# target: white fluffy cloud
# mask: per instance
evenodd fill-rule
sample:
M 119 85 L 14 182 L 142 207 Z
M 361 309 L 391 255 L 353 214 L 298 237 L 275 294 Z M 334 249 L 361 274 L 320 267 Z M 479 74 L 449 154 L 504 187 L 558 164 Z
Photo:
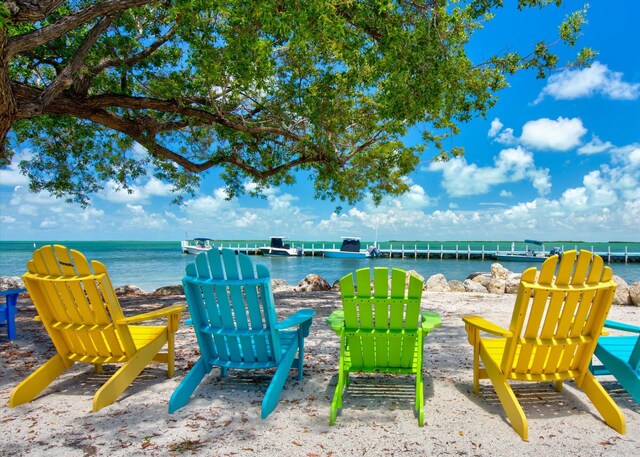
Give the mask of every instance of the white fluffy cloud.
M 164 183 L 154 177 L 150 177 L 144 184 L 137 184 L 131 185 L 129 190 L 121 189 L 116 182 L 112 181 L 107 182 L 104 189 L 98 196 L 107 201 L 114 203 L 134 204 L 139 203 L 148 203 L 150 198 L 155 196 L 166 197 L 171 195 L 171 185 Z
M 559 117 L 555 120 L 544 118 L 527 122 L 523 127 L 520 141 L 524 144 L 535 149 L 547 149 L 559 151 L 567 151 L 580 145 L 582 136 L 587 133 L 587 129 L 583 125 L 581 119 L 577 118 L 568 119 L 568 118 Z
M 467 211 L 458 209 L 456 205 L 447 210 L 419 211 L 401 210 L 397 208 L 376 208 L 365 205 L 360 209 L 353 209 L 341 214 L 333 214 L 316 225 L 311 230 L 320 229 L 325 238 L 333 239 L 345 235 L 357 235 L 372 241 L 375 233 L 375 224 L 379 223 L 379 240 L 390 239 L 477 239 L 478 233 L 490 234 L 492 239 L 519 239 L 523 234 L 535 238 L 543 238 L 551 232 L 560 239 L 574 239 L 578 226 L 581 238 L 595 241 L 615 238 L 632 239 L 637 237 L 633 229 L 640 217 L 640 199 L 623 201 L 615 197 L 611 184 L 613 177 L 604 172 L 591 172 L 584 178 L 582 187 L 569 189 L 558 199 L 540 198 L 515 204 L 511 206 L 487 205 L 482 209 Z
M 17 165 L 12 164 L 8 168 L 4 169 L 0 169 L 0 186 L 12 186 L 10 187 L 21 185 L 25 186 L 28 185 L 28 178 L 20 173 L 17 168 Z
M 7 207 L 12 213 L 21 216 L 14 219 L 11 229 L 18 234 L 34 228 L 45 230 L 55 229 L 76 234 L 84 232 L 88 233 L 94 230 L 102 224 L 106 212 L 92 206 L 84 208 L 74 204 L 67 204 L 64 199 L 56 198 L 47 192 L 33 193 L 23 186 L 15 186 Z
M 564 192 L 560 200 L 561 204 L 569 211 L 576 212 L 591 211 L 598 208 L 615 205 L 618 199 L 615 191 L 611 188 L 611 184 L 605 178 L 600 170 L 595 170 L 586 175 L 583 179 L 583 186 L 581 187 L 568 189 Z
M 615 162 L 621 164 L 630 169 L 640 169 L 640 143 L 635 143 L 622 147 L 613 149 L 612 151 Z
M 450 196 L 456 197 L 485 194 L 489 192 L 491 188 L 497 185 L 529 179 L 540 195 L 544 195 L 550 190 L 551 186 L 547 169 L 537 169 L 534 164 L 533 155 L 521 147 L 503 149 L 498 157 L 494 158 L 494 167 L 480 167 L 472 163 L 467 163 L 466 158 L 455 158 L 447 162 L 433 162 L 428 169 L 430 171 L 443 173 L 443 180 L 442 185 Z
M 291 236 L 295 233 L 300 234 L 301 228 L 309 221 L 315 220 L 316 216 L 308 213 L 298 205 L 299 197 L 283 192 L 277 187 L 268 188 L 263 191 L 264 199 L 252 199 L 249 206 L 244 206 L 238 198 L 228 199 L 228 194 L 223 187 L 215 189 L 210 195 L 204 195 L 185 201 L 181 209 L 189 225 L 190 234 L 194 236 L 204 236 L 223 239 L 254 239 L 271 235 L 278 235 Z M 315 234 L 311 228 L 298 237 L 305 239 L 312 239 Z M 247 190 L 255 189 L 255 184 L 249 182 L 244 185 Z M 256 206 L 256 202 L 267 202 L 260 204 Z
M 583 126 L 581 118 L 567 118 L 559 117 L 555 120 L 543 118 L 526 122 L 523 126 L 521 137 L 515 136 L 513 128 L 505 127 L 497 117 L 492 121 L 488 135 L 496 142 L 504 145 L 511 146 L 520 144 L 534 149 L 545 150 L 567 151 L 579 146 L 583 135 L 587 133 L 587 129 Z M 581 147 L 581 153 L 586 154 L 599 152 L 613 146 L 609 143 L 602 143 L 595 135 L 591 142 Z
M 5 224 L 10 224 L 16 222 L 17 219 L 11 216 L 6 216 L 0 215 L 0 223 Z
M 611 188 L 619 192 L 621 198 L 627 201 L 640 200 L 640 144 L 633 144 L 622 147 L 612 149 L 613 164 L 611 167 L 607 166 L 602 166 L 603 174 L 608 177 Z
M 401 231 L 412 239 L 422 238 L 429 229 L 429 221 L 424 209 L 436 204 L 437 200 L 429 196 L 422 186 L 421 186 L 408 179 L 409 192 L 399 197 L 385 197 L 377 207 L 370 198 L 357 207 L 340 214 L 333 213 L 328 217 L 319 221 L 312 231 L 322 239 L 331 239 L 343 236 L 361 236 L 366 239 L 373 240 L 379 227 L 380 231 L 378 239 L 390 238 Z
M 502 129 L 503 125 L 499 118 L 495 118 L 491 123 L 491 126 L 489 131 L 488 134 L 489 137 L 495 137 L 498 133 Z
M 0 186 L 28 186 L 28 178 L 19 172 L 18 165 L 21 160 L 29 160 L 31 153 L 25 149 L 14 156 L 9 166 L 4 169 L 0 169 Z
M 598 137 L 594 134 L 591 141 L 578 148 L 578 154 L 595 154 L 608 151 L 614 147 L 612 143 L 608 141 L 604 142 Z
M 192 217 L 200 215 L 203 216 L 210 216 L 218 214 L 223 210 L 227 211 L 233 209 L 233 205 L 229 199 L 228 201 L 228 194 L 224 188 L 218 188 L 210 195 L 201 196 L 196 198 L 185 201 L 184 206 L 185 212 Z
M 629 83 L 622 81 L 623 73 L 611 71 L 607 66 L 599 62 L 595 62 L 588 68 L 577 70 L 565 70 L 560 73 L 552 75 L 534 103 L 540 103 L 547 95 L 557 100 L 569 100 L 586 97 L 590 97 L 596 94 L 601 94 L 608 98 L 616 100 L 636 100 L 640 95 L 640 83 Z

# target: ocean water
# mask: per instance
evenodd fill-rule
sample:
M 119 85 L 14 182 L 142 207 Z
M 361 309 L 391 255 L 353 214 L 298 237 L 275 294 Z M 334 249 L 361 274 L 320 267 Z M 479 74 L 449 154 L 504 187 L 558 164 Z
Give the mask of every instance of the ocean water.
M 36 247 L 56 243 L 81 251 L 89 260 L 99 260 L 106 265 L 114 285 L 136 285 L 147 291 L 152 291 L 160 287 L 180 283 L 187 265 L 196 257 L 181 253 L 180 242 L 110 241 L 80 242 L 72 241 L 36 242 Z M 332 284 L 346 274 L 356 269 L 371 266 L 384 266 L 416 271 L 426 278 L 440 272 L 449 280 L 464 280 L 473 272 L 488 271 L 495 260 L 439 259 L 390 258 L 367 259 L 332 259 L 320 257 L 276 257 L 252 256 L 254 263 L 262 263 L 269 268 L 272 278 L 284 279 L 291 285 L 295 285 L 309 274 L 318 274 Z M 31 257 L 34 247 L 34 242 L 18 242 L 0 241 L 0 276 L 21 276 L 26 270 L 26 263 Z M 640 263 L 611 263 L 614 272 L 630 284 L 640 280 Z M 429 249 L 454 249 L 457 243 L 461 253 L 466 252 L 468 242 L 432 242 Z M 539 266 L 539 263 L 504 262 L 503 266 L 514 272 L 521 272 L 532 266 Z M 223 246 L 254 247 L 264 245 L 262 241 L 224 241 Z M 471 244 L 471 249 L 480 249 L 483 244 L 487 252 L 495 252 L 497 242 L 476 242 Z M 333 242 L 313 242 L 316 249 L 333 247 Z M 379 243 L 383 249 L 388 249 L 390 244 L 396 249 L 401 248 L 402 242 Z M 640 244 L 627 242 L 629 252 L 640 252 Z M 500 242 L 502 251 L 510 249 L 511 242 Z M 407 253 L 413 251 L 415 242 L 406 242 Z M 595 245 L 593 250 L 607 251 L 607 245 Z M 577 247 L 591 250 L 593 244 L 583 243 Z M 421 242 L 417 249 L 427 249 L 427 242 Z M 565 244 L 564 249 L 573 249 L 573 245 Z M 624 251 L 624 247 L 616 246 L 617 252 Z M 311 249 L 311 242 L 306 242 L 304 247 Z M 516 243 L 516 250 L 525 248 Z

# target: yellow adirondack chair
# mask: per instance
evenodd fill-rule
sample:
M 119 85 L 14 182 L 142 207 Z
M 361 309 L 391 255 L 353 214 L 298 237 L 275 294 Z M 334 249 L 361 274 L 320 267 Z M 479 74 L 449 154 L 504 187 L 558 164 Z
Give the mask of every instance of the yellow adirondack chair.
M 536 267 L 527 269 L 522 276 L 509 329 L 502 328 L 478 316 L 463 316 L 470 344 L 474 347 L 474 393 L 479 394 L 479 380 L 489 378 L 512 426 L 524 440 L 528 440 L 528 426 L 526 417 L 508 381 L 554 382 L 557 391 L 561 391 L 563 381 L 570 379 L 588 396 L 607 424 L 624 435 L 626 427 L 624 415 L 588 369 L 617 287 L 612 280 L 612 270 L 604 265 L 602 258 L 582 249 L 579 254 L 575 251 L 565 252 L 560 260 L 557 255 L 551 256 L 542 264 L 538 279 Z M 481 336 L 481 332 L 497 336 L 493 337 Z
M 33 252 L 33 258 L 27 264 L 28 273 L 23 275 L 23 280 L 39 316 L 52 341 L 57 353 L 18 385 L 11 394 L 9 406 L 14 407 L 32 400 L 52 382 L 76 362 L 94 364 L 97 373 L 101 373 L 103 363 L 123 363 L 122 367 L 98 390 L 93 399 L 94 412 L 112 403 L 134 380 L 145 367 L 153 361 L 167 364 L 169 378 L 174 374 L 174 337 L 184 305 L 175 305 L 159 310 L 130 317 L 124 316 L 106 269 L 102 263 L 94 260 L 90 265 L 82 253 L 59 245 L 42 247 Z M 139 322 L 157 319 L 166 316 L 169 324 L 160 326 L 130 325 Z M 168 343 L 168 353 L 158 352 Z

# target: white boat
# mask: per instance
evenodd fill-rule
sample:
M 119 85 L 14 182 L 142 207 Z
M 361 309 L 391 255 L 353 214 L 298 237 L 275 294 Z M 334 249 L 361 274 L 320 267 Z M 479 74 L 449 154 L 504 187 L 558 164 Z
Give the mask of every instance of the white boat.
M 340 249 L 326 249 L 322 251 L 324 256 L 330 258 L 338 258 L 359 259 L 379 257 L 381 256 L 380 250 L 374 245 L 365 250 L 360 249 L 361 245 L 359 237 L 341 237 L 343 241 Z
M 183 253 L 188 254 L 197 254 L 208 251 L 214 247 L 213 240 L 206 238 L 195 238 L 191 240 L 183 240 L 181 243 L 181 248 Z
M 273 256 L 302 256 L 303 252 L 301 247 L 296 248 L 284 243 L 283 240 L 287 238 L 284 236 L 270 236 L 270 246 L 265 246 L 258 248 L 260 252 L 264 255 Z
M 532 240 L 524 240 L 527 244 L 525 252 L 518 252 L 514 250 L 514 243 L 512 243 L 511 252 L 499 252 L 495 254 L 496 259 L 500 261 L 531 262 L 543 262 L 552 255 L 557 254 L 562 255 L 562 252 L 560 248 L 554 248 L 547 254 L 545 250 L 543 242 Z M 535 251 L 529 248 L 528 244 L 533 244 L 541 247 L 541 251 Z
M 497 260 L 502 261 L 531 262 L 543 262 L 549 257 L 542 253 L 529 250 L 523 254 L 517 253 L 504 253 L 496 254 L 495 256 Z

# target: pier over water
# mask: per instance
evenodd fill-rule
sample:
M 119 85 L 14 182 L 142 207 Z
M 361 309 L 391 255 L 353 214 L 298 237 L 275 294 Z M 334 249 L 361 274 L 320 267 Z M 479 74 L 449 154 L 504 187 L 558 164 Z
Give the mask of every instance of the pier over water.
M 459 243 L 455 244 L 447 243 L 434 244 L 428 243 L 420 243 L 385 242 L 377 244 L 383 258 L 447 259 L 486 260 L 495 260 L 497 254 L 508 254 L 525 255 L 530 247 L 524 243 L 514 243 L 514 250 L 509 242 L 498 244 Z M 570 244 L 555 243 L 552 247 L 561 251 L 586 249 L 600 256 L 608 263 L 640 263 L 640 243 L 616 244 L 599 243 L 595 244 L 584 243 L 576 244 Z M 304 256 L 322 257 L 324 249 L 335 249 L 340 247 L 340 243 L 326 242 L 299 242 L 290 244 L 296 247 L 301 247 Z M 251 255 L 260 255 L 259 247 L 264 245 L 259 242 L 221 241 L 217 245 L 223 247 L 229 247 Z M 551 249 L 546 247 L 543 249 L 538 246 L 531 246 L 531 249 L 548 254 Z M 363 243 L 362 247 L 367 248 L 374 243 Z

